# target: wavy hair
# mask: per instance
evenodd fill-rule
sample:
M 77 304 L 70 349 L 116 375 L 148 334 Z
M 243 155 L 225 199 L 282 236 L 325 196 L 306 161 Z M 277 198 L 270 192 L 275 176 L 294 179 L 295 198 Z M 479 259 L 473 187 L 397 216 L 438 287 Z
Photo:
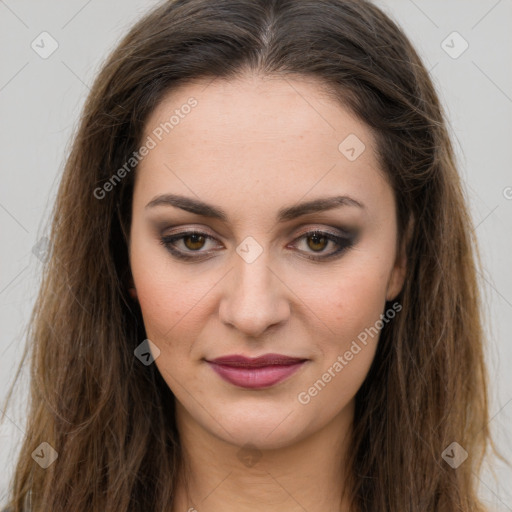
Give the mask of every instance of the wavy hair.
M 399 242 L 406 241 L 408 268 L 404 287 L 397 299 L 404 309 L 383 329 L 372 366 L 356 397 L 352 449 L 348 462 L 353 511 L 464 512 L 484 510 L 477 496 L 475 480 L 489 444 L 487 386 L 476 241 L 443 110 L 428 72 L 402 30 L 382 10 L 366 0 L 171 0 L 160 4 L 136 23 L 106 59 L 91 89 L 67 158 L 51 219 L 49 255 L 27 333 L 27 345 L 31 353 L 28 428 L 17 459 L 10 498 L 12 511 L 83 512 L 113 510 L 123 512 L 171 510 L 176 483 L 183 466 L 173 407 L 175 398 L 156 368 L 143 366 L 134 356 L 134 349 L 146 338 L 140 308 L 127 292 L 130 275 L 126 235 L 129 229 L 135 167 L 100 200 L 93 191 L 104 185 L 140 146 L 145 121 L 167 92 L 194 79 L 234 78 L 249 70 L 264 75 L 317 77 L 330 94 L 364 121 L 376 135 L 378 159 L 393 189 L 396 202 Z M 48 442 L 59 454 L 56 462 L 43 471 L 30 456 L 41 442 Z M 442 459 L 442 452 L 455 440 L 468 452 L 469 458 L 455 470 Z

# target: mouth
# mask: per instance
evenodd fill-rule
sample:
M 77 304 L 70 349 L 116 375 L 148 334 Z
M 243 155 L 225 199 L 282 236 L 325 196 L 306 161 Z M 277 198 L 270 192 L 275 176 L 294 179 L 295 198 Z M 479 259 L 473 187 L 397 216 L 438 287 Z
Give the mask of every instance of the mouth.
M 268 354 L 254 358 L 250 358 L 240 355 L 234 355 L 222 357 L 207 361 L 210 366 L 220 377 L 234 385 L 245 388 L 257 389 L 270 387 L 288 378 L 303 366 L 307 359 L 286 356 L 279 354 Z

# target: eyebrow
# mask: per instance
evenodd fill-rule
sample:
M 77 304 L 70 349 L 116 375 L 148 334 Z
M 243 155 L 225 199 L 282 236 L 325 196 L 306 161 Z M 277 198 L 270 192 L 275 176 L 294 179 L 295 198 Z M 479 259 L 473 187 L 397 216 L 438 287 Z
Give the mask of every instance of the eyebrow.
M 289 221 L 301 216 L 312 213 L 320 212 L 344 206 L 350 206 L 365 209 L 365 205 L 347 195 L 330 197 L 320 198 L 288 207 L 279 210 L 277 216 L 277 221 L 282 222 Z M 183 196 L 172 194 L 163 194 L 155 197 L 147 204 L 145 208 L 151 208 L 159 206 L 173 206 L 197 215 L 221 220 L 227 222 L 228 216 L 224 210 L 217 206 L 211 205 L 199 200 Z

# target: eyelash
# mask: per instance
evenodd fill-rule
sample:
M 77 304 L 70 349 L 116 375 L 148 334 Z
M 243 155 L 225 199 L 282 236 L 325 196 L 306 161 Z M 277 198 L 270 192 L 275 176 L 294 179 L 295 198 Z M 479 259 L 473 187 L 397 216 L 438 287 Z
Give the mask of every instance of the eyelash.
M 337 256 L 341 256 L 343 253 L 354 245 L 354 237 L 349 235 L 345 236 L 336 235 L 328 232 L 317 230 L 313 230 L 303 234 L 295 240 L 311 237 L 315 235 L 335 243 L 338 247 L 336 251 L 326 256 L 304 256 L 308 259 L 315 261 L 319 261 L 330 260 Z M 203 237 L 207 240 L 215 240 L 215 238 L 203 232 L 191 230 L 172 235 L 168 235 L 161 238 L 160 243 L 176 258 L 189 261 L 194 260 L 203 259 L 202 256 L 196 256 L 188 255 L 196 252 L 199 254 L 208 254 L 208 252 L 194 251 L 188 250 L 189 254 L 175 248 L 175 242 L 193 235 L 199 235 Z

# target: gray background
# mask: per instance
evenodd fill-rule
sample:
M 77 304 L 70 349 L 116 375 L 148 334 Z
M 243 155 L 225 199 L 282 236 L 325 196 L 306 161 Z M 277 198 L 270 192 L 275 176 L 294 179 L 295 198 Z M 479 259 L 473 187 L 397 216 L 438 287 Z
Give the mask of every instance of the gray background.
M 24 332 L 36 294 L 40 277 L 41 263 L 31 250 L 46 233 L 46 222 L 57 188 L 69 142 L 91 83 L 108 52 L 135 20 L 156 3 L 149 0 L 70 0 L 66 2 L 26 0 L 0 0 L 0 110 L 2 122 L 0 128 L 1 168 L 0 211 L 1 238 L 0 265 L 0 407 L 3 402 L 24 348 Z M 481 277 L 486 303 L 489 366 L 491 378 L 491 425 L 498 449 L 512 461 L 512 383 L 510 366 L 512 362 L 512 271 L 510 263 L 512 250 L 512 139 L 512 0 L 391 0 L 376 2 L 402 26 L 424 59 L 448 114 L 461 172 L 470 204 L 485 269 Z M 28 389 L 27 364 L 17 387 L 14 403 L 7 412 L 9 419 L 0 426 L 0 505 L 4 502 L 18 447 L 24 431 L 26 394 Z M 512 469 L 497 460 L 488 460 L 479 491 L 491 510 L 512 511 Z M 39 36 L 45 30 L 59 44 L 55 52 L 44 60 L 31 46 L 34 40 L 41 47 L 41 37 L 45 37 L 44 51 L 51 49 L 49 36 Z

